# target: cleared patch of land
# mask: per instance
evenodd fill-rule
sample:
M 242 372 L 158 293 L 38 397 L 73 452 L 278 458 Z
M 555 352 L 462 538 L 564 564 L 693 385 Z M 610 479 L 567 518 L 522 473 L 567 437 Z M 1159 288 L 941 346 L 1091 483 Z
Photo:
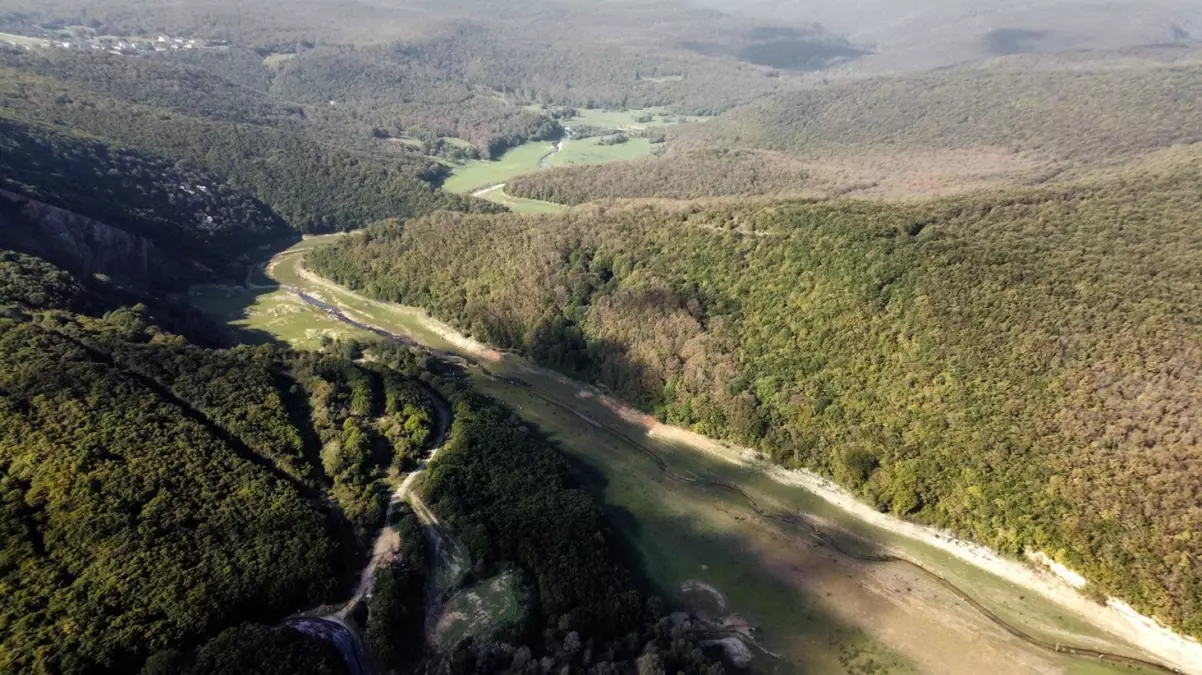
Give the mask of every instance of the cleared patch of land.
M 274 53 L 267 55 L 264 59 L 264 65 L 273 69 L 278 68 L 288 61 L 296 57 L 297 53 Z
M 508 150 L 497 160 L 475 160 L 467 162 L 454 168 L 451 177 L 444 182 L 443 189 L 452 193 L 466 194 L 482 187 L 504 182 L 514 176 L 539 170 L 541 159 L 554 151 L 554 144 L 548 140 L 523 144 Z
M 604 164 L 609 162 L 633 159 L 650 155 L 654 147 L 647 138 L 631 138 L 625 142 L 606 145 L 601 143 L 604 139 L 603 136 L 578 140 L 573 140 L 563 145 L 562 150 L 548 158 L 547 163 L 549 167 L 559 166 Z
M 299 254 L 280 258 L 271 273 L 282 283 L 300 285 L 376 325 L 444 351 L 459 353 L 486 361 L 488 371 L 473 370 L 470 375 L 478 388 L 505 401 L 561 444 L 584 483 L 604 499 L 611 516 L 651 582 L 679 603 L 694 603 L 696 594 L 683 591 L 685 583 L 704 584 L 724 596 L 726 614 L 738 617 L 738 633 L 747 635 L 757 671 L 879 673 L 1134 673 L 1135 669 L 1040 650 L 1007 634 L 937 582 L 903 565 L 863 563 L 817 543 L 802 531 L 757 516 L 741 498 L 718 488 L 669 480 L 650 459 L 611 430 L 655 449 L 677 473 L 733 483 L 754 495 L 763 510 L 800 514 L 833 536 L 844 537 L 847 545 L 903 555 L 935 570 L 1009 622 L 1043 638 L 1143 656 L 1148 655 L 1038 593 L 990 573 L 944 549 L 869 523 L 798 484 L 780 480 L 764 465 L 702 451 L 688 443 L 688 435 L 650 434 L 646 419 L 621 408 L 588 387 L 492 351 L 452 331 L 418 310 L 372 301 L 301 272 Z
M 473 196 L 485 199 L 504 205 L 512 211 L 518 213 L 558 213 L 567 210 L 567 206 L 550 202 L 513 196 L 506 193 L 503 184 L 472 192 Z
M 646 108 L 626 110 L 611 110 L 579 108 L 576 116 L 561 120 L 562 124 L 567 127 L 583 125 L 609 129 L 637 129 L 666 126 L 688 122 L 701 121 L 703 117 L 678 115 L 670 112 L 663 108 Z M 652 82 L 673 81 L 673 77 L 643 79 L 642 82 Z M 529 106 L 531 110 L 542 111 L 541 106 Z
M 42 38 L 38 38 L 19 35 L 6 33 L 0 33 L 0 43 L 10 43 L 18 46 L 33 47 L 48 47 L 50 44 L 50 40 Z
M 504 183 L 515 176 L 544 169 L 542 160 L 547 157 L 546 166 L 563 166 L 577 164 L 599 164 L 651 155 L 653 146 L 646 138 L 632 138 L 626 143 L 603 146 L 599 137 L 564 142 L 561 151 L 557 152 L 555 143 L 550 141 L 537 141 L 523 144 L 509 149 L 498 159 L 469 161 L 453 167 L 452 174 L 442 185 L 443 190 L 460 194 L 472 193 L 487 187 Z M 615 130 L 634 130 L 696 121 L 703 118 L 674 116 L 659 108 L 648 108 L 622 111 L 581 109 L 575 117 L 560 121 L 567 128 L 583 125 Z M 502 203 L 516 211 L 529 213 L 550 212 L 550 207 L 540 206 L 547 203 L 490 194 L 484 198 Z M 531 110 L 543 112 L 542 106 L 526 106 Z
M 248 343 L 264 343 L 280 339 L 299 349 L 319 349 L 325 340 L 352 339 L 373 339 L 375 335 L 348 325 L 308 305 L 292 294 L 282 289 L 252 289 L 236 286 L 209 285 L 193 287 L 189 294 L 189 301 L 204 313 L 222 322 L 235 331 L 240 341 Z
M 523 602 L 519 587 L 519 575 L 514 572 L 506 572 L 469 586 L 456 592 L 444 605 L 440 616 L 433 622 L 431 638 L 432 644 L 441 649 L 451 649 L 465 638 L 472 637 L 485 640 L 507 626 L 519 624 L 528 609 Z

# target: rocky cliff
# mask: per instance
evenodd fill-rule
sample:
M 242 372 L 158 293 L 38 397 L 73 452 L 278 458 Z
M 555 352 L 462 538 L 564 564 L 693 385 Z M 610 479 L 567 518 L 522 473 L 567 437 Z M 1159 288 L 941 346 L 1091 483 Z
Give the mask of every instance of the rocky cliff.
M 211 278 L 212 271 L 197 263 L 164 251 L 145 238 L 130 233 L 117 226 L 102 222 L 0 189 L 0 246 L 36 255 L 83 276 L 106 275 L 113 283 L 139 291 L 174 291 Z

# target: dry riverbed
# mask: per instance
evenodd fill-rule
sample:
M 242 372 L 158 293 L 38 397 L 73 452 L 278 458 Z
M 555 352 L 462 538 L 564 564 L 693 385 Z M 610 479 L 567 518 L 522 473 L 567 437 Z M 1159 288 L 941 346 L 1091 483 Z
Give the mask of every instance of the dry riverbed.
M 718 478 L 746 489 L 764 511 L 796 514 L 855 545 L 914 560 L 943 576 L 1019 629 L 1042 638 L 1171 663 L 1183 672 L 1202 673 L 1199 645 L 1130 618 L 1120 606 L 1103 607 L 1084 598 L 1067 582 L 1024 561 L 1008 560 L 939 532 L 879 513 L 815 475 L 766 465 L 751 452 L 655 422 L 590 388 L 491 349 L 412 309 L 371 301 L 302 270 L 300 255 L 285 257 L 271 271 L 285 284 L 302 284 L 344 310 L 372 319 L 371 324 L 482 364 L 471 376 L 481 389 L 511 404 L 521 415 L 550 433 L 582 468 L 585 482 L 603 497 L 652 581 L 683 601 L 679 588 L 686 580 L 708 584 L 722 593 L 732 612 L 748 623 L 754 670 L 786 672 L 1068 673 L 1095 674 L 1142 671 L 1039 649 L 1007 633 L 938 582 L 903 564 L 867 563 L 822 545 L 804 532 L 758 515 L 743 499 L 713 488 L 667 480 L 655 466 L 621 439 L 623 435 L 655 449 L 678 473 Z

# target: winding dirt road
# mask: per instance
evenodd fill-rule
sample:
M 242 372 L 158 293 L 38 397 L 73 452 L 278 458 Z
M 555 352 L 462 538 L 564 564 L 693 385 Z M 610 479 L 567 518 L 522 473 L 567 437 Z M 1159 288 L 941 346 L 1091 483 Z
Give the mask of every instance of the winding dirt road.
M 438 417 L 438 431 L 431 453 L 404 480 L 394 492 L 390 500 L 388 520 L 380 530 L 373 544 L 372 554 L 367 564 L 361 572 L 353 596 L 339 608 L 331 612 L 318 612 L 289 619 L 286 624 L 307 634 L 332 643 L 341 655 L 350 675 L 371 675 L 375 670 L 363 647 L 359 637 L 346 619 L 362 600 L 370 597 L 376 571 L 381 563 L 390 562 L 401 544 L 399 534 L 391 524 L 393 506 L 410 498 L 422 524 L 430 527 L 433 517 L 411 491 L 417 479 L 445 446 L 452 418 L 451 408 L 440 394 L 422 383 L 430 394 Z M 298 288 L 291 291 L 305 297 Z M 431 525 L 437 529 L 437 520 Z

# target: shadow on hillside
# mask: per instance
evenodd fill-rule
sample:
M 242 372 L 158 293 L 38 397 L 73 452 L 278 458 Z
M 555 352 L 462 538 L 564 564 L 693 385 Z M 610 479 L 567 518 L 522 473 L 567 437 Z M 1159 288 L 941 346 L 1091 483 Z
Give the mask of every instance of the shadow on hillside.
M 270 331 L 237 323 L 246 319 L 256 306 L 260 305 L 263 299 L 281 290 L 281 286 L 260 272 L 251 272 L 247 279 L 251 285 L 236 284 L 231 281 L 223 284 L 200 285 L 192 287 L 187 296 L 187 301 L 192 307 L 210 320 L 216 337 L 213 341 L 225 346 L 274 344 L 285 345 L 285 341 Z
M 758 672 L 775 671 L 777 659 L 764 650 L 776 652 L 783 661 L 805 660 L 803 652 L 793 651 L 789 645 L 809 645 L 805 651 L 825 650 L 851 670 L 873 663 L 884 665 L 900 659 L 827 609 L 834 603 L 880 604 L 882 613 L 898 611 L 867 591 L 867 569 L 794 525 L 758 515 L 740 493 L 718 485 L 683 484 L 668 477 L 649 459 L 642 468 L 637 461 L 610 462 L 609 458 L 588 456 L 552 433 L 547 438 L 558 444 L 575 479 L 601 503 L 620 558 L 635 574 L 641 588 L 666 600 L 669 610 L 689 612 L 712 625 L 716 636 L 729 635 L 732 628 L 751 636 L 754 659 L 749 667 Z M 604 502 L 609 488 L 621 490 L 625 474 L 660 474 L 652 480 L 663 490 L 648 490 L 637 482 L 625 488 L 647 493 L 625 505 Z M 705 456 L 690 457 L 687 471 L 696 478 L 721 480 L 730 465 Z M 880 553 L 869 543 L 823 527 L 823 534 L 839 548 L 861 555 Z M 616 438 L 609 451 L 620 453 L 641 452 Z M 802 673 L 824 671 L 791 663 L 784 668 Z M 837 594 L 851 590 L 858 598 L 840 598 Z M 703 517 L 707 513 L 718 514 L 717 525 Z

